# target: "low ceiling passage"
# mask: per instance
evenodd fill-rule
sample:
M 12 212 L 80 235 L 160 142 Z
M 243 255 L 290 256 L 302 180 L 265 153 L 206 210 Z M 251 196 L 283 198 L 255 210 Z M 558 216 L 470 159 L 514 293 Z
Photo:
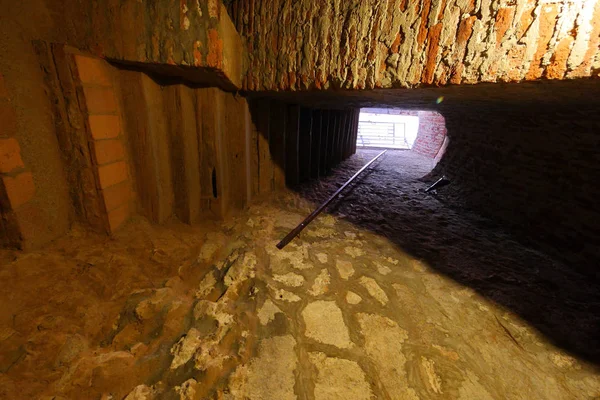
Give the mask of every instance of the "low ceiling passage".
M 578 79 L 569 81 L 550 80 L 516 83 L 482 83 L 475 85 L 456 85 L 441 87 L 423 86 L 412 89 L 397 88 L 391 89 L 363 90 L 280 91 L 246 92 L 249 97 L 256 98 L 266 97 L 275 100 L 293 103 L 308 107 L 335 108 L 355 107 L 364 108 L 398 108 L 416 110 L 436 110 L 442 112 L 454 109 L 470 109 L 474 107 L 503 106 L 509 105 L 525 108 L 546 107 L 552 105 L 570 104 L 586 106 L 600 98 L 600 79 Z
M 598 109 L 600 100 L 600 79 L 578 79 L 567 81 L 547 81 L 516 83 L 487 83 L 441 87 L 421 87 L 413 89 L 339 90 L 305 92 L 289 91 L 252 93 L 252 97 L 268 97 L 273 101 L 283 101 L 310 107 L 399 108 L 406 110 L 435 111 L 444 121 L 447 132 L 444 143 L 435 159 L 439 161 L 431 174 L 431 183 L 444 175 L 453 182 L 444 192 L 444 201 L 475 210 L 504 224 L 505 228 L 518 233 L 522 240 L 535 243 L 539 248 L 567 261 L 579 272 L 594 276 L 600 255 L 597 246 L 589 245 L 598 241 L 597 185 L 598 145 Z M 411 151 L 417 151 L 419 133 Z M 423 124 L 423 119 L 419 114 L 419 125 Z

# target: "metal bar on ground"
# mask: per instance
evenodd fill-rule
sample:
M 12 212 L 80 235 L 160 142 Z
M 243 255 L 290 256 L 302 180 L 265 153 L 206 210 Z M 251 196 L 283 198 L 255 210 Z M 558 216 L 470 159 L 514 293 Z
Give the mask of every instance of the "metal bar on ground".
M 333 194 L 307 217 L 295 228 L 286 235 L 276 246 L 278 249 L 282 249 L 290 242 L 335 199 L 349 184 L 367 168 L 381 156 L 388 151 L 384 150 L 375 157 L 365 165 L 357 172 Z

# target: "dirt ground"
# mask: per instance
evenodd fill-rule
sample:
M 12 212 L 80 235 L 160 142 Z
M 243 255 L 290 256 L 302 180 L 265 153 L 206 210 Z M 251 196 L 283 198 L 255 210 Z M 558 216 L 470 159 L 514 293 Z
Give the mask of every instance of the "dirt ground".
M 330 194 L 377 151 L 361 151 L 327 177 L 296 192 L 284 191 L 227 221 L 192 227 L 174 222 L 165 226 L 152 226 L 142 219 L 134 219 L 113 238 L 100 237 L 76 228 L 69 235 L 36 252 L 0 251 L 0 298 L 0 399 L 278 399 L 594 399 L 600 397 L 600 375 L 597 368 L 599 295 L 594 287 L 562 264 L 517 242 L 486 220 L 450 207 L 422 190 L 427 184 L 418 180 L 432 168 L 431 161 L 408 152 L 390 152 L 338 201 L 283 250 L 277 250 L 275 244 L 313 209 L 314 204 Z

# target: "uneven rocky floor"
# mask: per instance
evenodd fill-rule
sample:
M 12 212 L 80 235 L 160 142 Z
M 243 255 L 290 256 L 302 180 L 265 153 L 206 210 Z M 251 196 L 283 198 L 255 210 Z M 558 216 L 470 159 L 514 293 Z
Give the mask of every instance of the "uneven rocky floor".
M 423 261 L 439 273 L 475 291 L 518 315 L 558 345 L 595 364 L 600 364 L 600 283 L 581 273 L 577 265 L 565 263 L 519 242 L 515 237 L 507 233 L 495 222 L 472 213 L 461 202 L 445 197 L 445 188 L 439 189 L 437 194 L 425 194 L 423 190 L 439 177 L 428 178 L 427 184 L 420 180 L 434 167 L 430 159 L 408 151 L 392 151 L 383 156 L 364 176 L 343 195 L 344 199 L 335 203 L 329 212 L 350 222 L 358 229 L 367 230 L 386 238 L 398 248 Z M 327 177 L 299 189 L 303 197 L 318 202 L 322 201 L 379 151 L 362 150 Z M 453 192 L 461 192 L 458 186 Z M 529 234 L 535 238 L 536 231 Z
M 244 214 L 222 224 L 196 229 L 177 224 L 154 228 L 142 220 L 135 220 L 114 239 L 105 239 L 79 231 L 41 251 L 32 253 L 3 252 L 0 334 L 0 397 L 10 399 L 253 399 L 594 399 L 600 397 L 600 375 L 596 366 L 583 360 L 598 351 L 590 330 L 578 332 L 579 317 L 591 324 L 595 294 L 584 303 L 567 287 L 566 294 L 555 293 L 538 281 L 574 278 L 564 266 L 522 246 L 475 217 L 458 214 L 419 190 L 426 185 L 415 179 L 428 169 L 427 161 L 405 152 L 387 156 L 330 213 L 322 215 L 282 251 L 274 245 L 314 207 L 307 199 L 318 200 L 373 154 L 361 151 L 332 176 L 303 189 L 302 196 L 286 191 L 270 201 L 251 206 Z M 538 326 L 554 329 L 560 326 L 589 351 L 577 357 L 552 343 L 558 341 L 551 330 L 541 333 Z M 535 319 L 522 311 L 534 305 L 548 316 Z M 583 297 L 593 291 L 593 286 L 577 280 Z M 436 224 L 447 227 L 459 223 L 444 238 Z M 543 279 L 542 266 L 552 272 Z M 493 278 L 488 264 L 498 268 Z M 556 310 L 552 309 L 560 301 L 568 301 Z M 517 299 L 528 306 L 516 308 Z M 418 221 L 425 230 L 417 234 Z M 359 196 L 361 189 L 371 196 Z M 413 165 L 410 173 L 403 166 Z

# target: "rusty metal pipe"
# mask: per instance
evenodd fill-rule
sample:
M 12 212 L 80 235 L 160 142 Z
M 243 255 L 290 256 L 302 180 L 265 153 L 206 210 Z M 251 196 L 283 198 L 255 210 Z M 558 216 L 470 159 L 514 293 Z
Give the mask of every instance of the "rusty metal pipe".
M 278 249 L 282 249 L 292 240 L 313 220 L 346 188 L 350 183 L 382 155 L 388 151 L 384 150 L 375 157 L 365 165 L 357 172 L 342 186 L 323 203 L 316 209 L 307 217 L 295 228 L 286 235 L 276 246 Z

